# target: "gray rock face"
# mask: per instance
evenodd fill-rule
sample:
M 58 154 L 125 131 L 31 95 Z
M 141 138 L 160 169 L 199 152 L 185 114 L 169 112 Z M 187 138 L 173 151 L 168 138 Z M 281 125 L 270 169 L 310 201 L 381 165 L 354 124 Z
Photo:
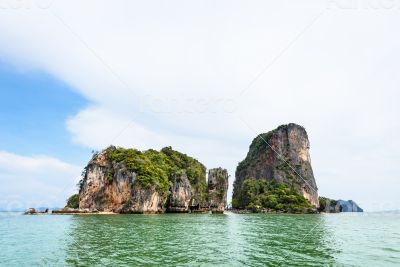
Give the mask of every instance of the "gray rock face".
M 188 212 L 191 204 L 192 196 L 192 190 L 191 185 L 189 181 L 185 172 L 178 172 L 173 176 L 172 180 L 173 184 L 171 190 L 169 198 L 167 212 Z
M 309 152 L 310 145 L 306 130 L 301 126 L 294 124 L 287 124 L 279 127 L 271 132 L 259 135 L 252 143 L 246 159 L 241 162 L 237 168 L 236 173 L 236 179 L 234 185 L 234 189 L 233 198 L 240 198 L 243 183 L 246 178 L 252 177 L 268 181 L 275 180 L 295 187 L 299 193 L 309 200 L 311 204 L 317 207 L 319 206 L 317 188 L 311 164 L 311 160 Z
M 210 210 L 214 213 L 223 213 L 225 208 L 227 205 L 227 200 L 228 182 L 229 176 L 227 170 L 219 168 L 209 170 L 208 179 L 208 203 Z

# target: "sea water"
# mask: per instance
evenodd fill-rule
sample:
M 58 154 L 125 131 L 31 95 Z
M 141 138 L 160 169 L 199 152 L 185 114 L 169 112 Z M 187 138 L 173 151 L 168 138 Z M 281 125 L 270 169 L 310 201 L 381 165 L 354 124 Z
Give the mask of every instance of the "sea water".
M 0 217 L 0 266 L 163 266 L 391 266 L 400 266 L 400 213 L 357 213 L 293 215 L 281 214 L 234 214 L 229 212 L 220 215 L 202 214 L 123 215 L 23 215 L 19 213 L 1 212 Z

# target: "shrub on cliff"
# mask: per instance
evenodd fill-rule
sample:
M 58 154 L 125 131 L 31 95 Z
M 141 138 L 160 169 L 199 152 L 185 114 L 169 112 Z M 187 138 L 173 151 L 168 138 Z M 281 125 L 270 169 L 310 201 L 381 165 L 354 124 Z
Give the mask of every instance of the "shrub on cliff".
M 338 201 L 324 197 L 320 196 L 322 197 L 319 197 L 319 203 L 320 205 L 318 210 L 321 211 L 327 212 L 334 211 Z
M 170 147 L 163 148 L 160 152 L 152 149 L 143 152 L 135 149 L 129 149 L 110 147 L 106 150 L 108 159 L 112 162 L 123 163 L 129 171 L 137 173 L 137 181 L 144 187 L 155 186 L 164 192 L 168 191 L 171 185 L 170 177 L 176 172 L 181 170 L 185 171 L 192 186 L 202 192 L 206 190 L 206 183 L 205 174 L 206 170 L 205 166 L 193 158 L 174 150 Z
M 67 203 L 66 207 L 68 208 L 72 208 L 76 209 L 79 208 L 79 195 L 77 194 L 72 195 L 67 201 Z
M 243 184 L 242 194 L 239 199 L 233 199 L 232 204 L 234 208 L 244 208 L 251 209 L 256 211 L 262 208 L 274 210 L 289 211 L 301 211 L 312 207 L 308 200 L 298 193 L 294 188 L 290 188 L 285 184 L 274 181 L 257 180 L 254 178 L 246 178 Z
M 236 175 L 240 174 L 239 173 L 250 165 L 262 151 L 266 151 L 268 144 L 269 139 L 273 136 L 274 131 L 269 131 L 271 132 L 264 133 L 257 136 L 253 141 L 250 146 L 249 151 L 245 159 L 239 163 L 239 164 L 236 171 Z

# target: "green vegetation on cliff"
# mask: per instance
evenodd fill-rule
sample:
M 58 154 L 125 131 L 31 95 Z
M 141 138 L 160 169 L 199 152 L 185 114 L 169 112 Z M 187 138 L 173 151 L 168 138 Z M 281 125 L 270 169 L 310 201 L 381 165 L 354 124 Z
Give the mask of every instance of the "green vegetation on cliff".
M 267 151 L 268 145 L 268 143 L 267 143 L 274 133 L 276 131 L 269 131 L 271 132 L 261 134 L 256 137 L 252 142 L 250 146 L 249 151 L 245 159 L 239 163 L 239 164 L 236 170 L 236 176 L 243 170 L 250 166 L 251 163 L 256 159 L 258 155 L 264 151 Z
M 262 209 L 269 209 L 279 211 L 301 212 L 312 207 L 308 200 L 298 193 L 294 188 L 290 188 L 285 184 L 274 181 L 257 180 L 254 178 L 246 178 L 243 184 L 243 190 L 240 199 L 233 198 L 232 205 L 235 208 L 242 208 L 251 209 L 255 211 Z
M 321 211 L 329 212 L 331 211 L 335 212 L 336 211 L 340 211 L 336 209 L 337 203 L 337 201 L 335 200 L 320 196 L 319 199 L 319 203 L 320 205 L 318 210 Z
M 205 193 L 206 187 L 206 180 L 205 176 L 206 170 L 205 166 L 195 159 L 184 154 L 174 150 L 170 147 L 166 147 L 159 151 L 153 150 L 141 151 L 134 149 L 117 148 L 112 146 L 106 149 L 106 155 L 111 162 L 121 163 L 125 165 L 128 170 L 137 174 L 137 179 L 140 184 L 145 187 L 155 186 L 164 192 L 168 191 L 171 185 L 170 177 L 178 171 L 185 171 L 188 178 L 191 184 L 195 189 Z
M 72 208 L 76 209 L 79 208 L 79 195 L 77 194 L 72 195 L 67 201 L 67 203 L 66 207 L 68 208 Z
M 168 157 L 171 169 L 170 175 L 179 171 L 185 171 L 188 179 L 193 189 L 197 192 L 201 199 L 198 199 L 198 201 L 206 202 L 206 192 L 207 188 L 206 179 L 206 167 L 201 163 L 197 160 L 187 155 L 174 150 L 170 147 L 165 147 L 160 152 Z

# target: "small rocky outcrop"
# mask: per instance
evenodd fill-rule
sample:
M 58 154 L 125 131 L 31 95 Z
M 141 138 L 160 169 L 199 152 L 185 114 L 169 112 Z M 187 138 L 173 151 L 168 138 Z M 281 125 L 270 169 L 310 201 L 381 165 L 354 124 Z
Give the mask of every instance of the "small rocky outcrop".
M 340 211 L 340 206 L 338 205 L 338 201 L 324 197 L 320 196 L 319 199 L 319 203 L 320 205 L 318 209 L 319 212 L 332 213 L 339 213 Z
M 363 212 L 363 209 L 358 206 L 354 201 L 350 200 L 346 201 L 342 200 L 338 200 L 337 202 L 339 207 L 339 211 L 342 212 Z
M 223 213 L 227 204 L 227 195 L 229 181 L 228 183 L 229 176 L 226 169 L 218 168 L 209 170 L 208 176 L 208 202 L 211 212 L 216 213 Z
M 320 206 L 319 209 L 320 212 L 330 213 L 351 212 L 363 212 L 363 209 L 361 208 L 352 200 L 344 201 L 346 200 L 335 200 L 324 197 L 319 197 Z
M 37 213 L 35 209 L 34 208 L 30 208 L 28 209 L 23 213 L 26 215 L 32 215 Z
M 27 209 L 24 213 L 24 215 L 45 215 L 49 214 L 49 209 L 47 208 L 40 208 L 36 209 L 34 208 L 31 208 Z
M 297 195 L 303 196 L 313 207 L 319 207 L 317 188 L 311 164 L 310 154 L 309 153 L 310 145 L 306 131 L 302 126 L 293 123 L 280 126 L 276 129 L 267 133 L 261 134 L 254 139 L 246 157 L 238 166 L 236 172 L 236 178 L 234 184 L 233 200 L 232 205 L 237 208 L 244 208 L 250 205 L 251 208 L 270 207 L 274 209 L 290 209 L 289 204 L 298 209 L 306 208 L 306 206 Z M 245 189 L 253 194 L 258 194 L 252 189 L 261 187 L 272 192 L 256 199 L 249 204 L 249 198 L 244 191 Z M 289 192 L 285 195 L 281 195 L 285 192 Z M 280 185 L 285 186 L 280 189 Z M 286 201 L 281 204 L 280 201 Z

